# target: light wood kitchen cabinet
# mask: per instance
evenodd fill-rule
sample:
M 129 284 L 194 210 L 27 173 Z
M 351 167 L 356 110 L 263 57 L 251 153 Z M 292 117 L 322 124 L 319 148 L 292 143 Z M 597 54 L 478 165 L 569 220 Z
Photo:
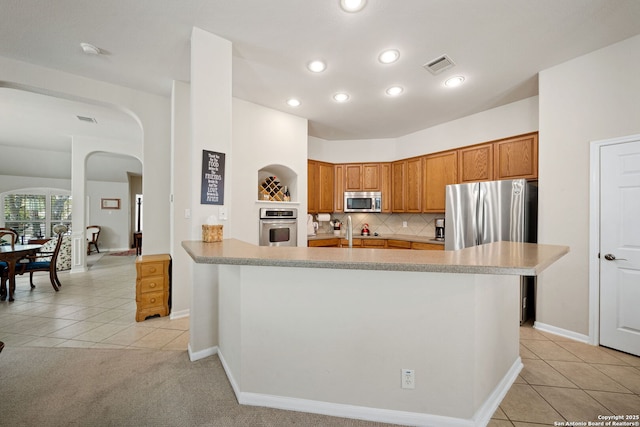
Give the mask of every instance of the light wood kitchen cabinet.
M 404 181 L 406 166 L 406 161 L 399 161 L 391 163 L 391 185 L 392 189 L 391 200 L 392 198 L 391 208 L 392 212 L 405 212 L 405 206 Z
M 446 189 L 446 185 L 458 183 L 458 152 L 455 150 L 439 153 L 429 155 L 424 157 L 424 171 L 425 171 L 423 212 L 432 213 L 438 213 L 445 212 Z
M 319 165 L 319 182 L 320 186 L 319 197 L 319 206 L 318 208 L 319 212 L 328 213 L 332 213 L 334 209 L 334 168 L 332 164 L 321 162 Z
M 423 159 L 422 157 L 407 159 L 406 174 L 404 181 L 405 203 L 406 212 L 413 213 L 418 213 L 422 212 L 423 184 Z
M 419 213 L 421 212 L 423 193 L 423 162 L 422 157 L 418 157 L 392 163 L 392 212 L 400 212 Z
M 528 134 L 493 142 L 495 180 L 524 178 L 527 179 L 538 179 L 538 132 Z
M 308 200 L 308 204 L 307 209 L 309 213 L 318 213 L 319 201 L 318 193 L 319 187 L 319 168 L 317 162 L 313 160 L 308 160 L 307 191 Z
M 385 242 L 387 242 L 387 248 L 394 249 L 411 249 L 411 242 L 409 241 L 399 240 L 393 239 L 389 239 Z
M 361 191 L 362 187 L 362 164 L 343 164 L 344 170 L 344 191 Z
M 412 242 L 411 245 L 411 249 L 416 250 L 444 250 L 444 245 L 438 244 L 433 244 L 418 242 Z
M 353 238 L 352 241 L 352 247 L 356 248 L 357 247 L 362 247 L 363 243 L 363 239 L 357 238 Z M 345 248 L 349 248 L 348 240 L 343 238 L 340 240 L 341 247 Z
M 381 191 L 382 186 L 381 181 L 381 167 L 380 163 L 364 163 L 362 166 L 362 191 Z
M 493 166 L 493 143 L 483 143 L 485 144 L 476 145 L 458 149 L 458 162 L 459 166 L 458 173 L 458 182 L 461 183 L 483 181 L 493 180 L 494 175 Z
M 322 239 L 312 240 L 308 240 L 308 247 L 339 247 L 340 245 L 340 239 L 341 238 L 338 237 L 334 238 Z
M 312 160 L 308 160 L 308 213 L 318 213 L 320 212 L 329 213 L 333 212 L 334 204 L 334 165 L 329 163 L 316 161 Z
M 369 248 L 385 248 L 386 244 L 386 240 L 380 239 L 375 239 L 369 240 L 363 239 L 362 242 L 362 247 Z
M 359 164 L 344 164 L 344 191 L 381 191 L 381 182 L 380 163 L 363 163 Z
M 340 164 L 336 164 L 334 167 L 334 212 L 344 212 L 344 202 L 345 180 L 344 165 Z
M 380 163 L 381 187 L 381 195 L 382 201 L 381 211 L 384 213 L 390 213 L 392 210 L 392 190 L 391 163 Z

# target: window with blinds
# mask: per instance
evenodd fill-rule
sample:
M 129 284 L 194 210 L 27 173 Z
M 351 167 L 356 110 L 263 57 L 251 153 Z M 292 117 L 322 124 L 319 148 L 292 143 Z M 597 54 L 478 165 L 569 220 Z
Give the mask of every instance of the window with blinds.
M 52 226 L 59 224 L 65 224 L 71 231 L 71 196 L 58 194 L 51 192 L 44 192 L 44 194 L 30 194 L 26 192 L 22 193 L 5 194 L 3 198 L 4 218 L 4 227 L 13 229 L 19 234 L 21 242 L 27 243 L 30 238 L 44 238 L 53 236 Z

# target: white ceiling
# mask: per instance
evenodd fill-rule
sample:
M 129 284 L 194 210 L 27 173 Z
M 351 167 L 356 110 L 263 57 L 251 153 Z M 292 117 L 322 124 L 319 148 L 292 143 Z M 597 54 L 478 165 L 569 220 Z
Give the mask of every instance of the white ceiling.
M 146 91 L 169 96 L 172 80 L 189 81 L 189 37 L 194 25 L 233 42 L 233 96 L 309 119 L 309 135 L 327 139 L 371 139 L 396 137 L 537 94 L 537 72 L 640 33 L 640 0 L 370 0 L 362 13 L 345 13 L 338 7 L 339 0 L 59 0 L 48 2 L 33 0 L 0 0 L 0 56 L 6 57 Z M 26 99 L 4 88 L 0 92 L 0 144 L 49 145 L 54 150 L 68 150 L 68 134 L 87 131 L 85 122 L 66 125 L 71 114 L 105 114 L 107 118 L 92 129 L 125 138 L 131 128 L 119 112 L 95 111 L 64 100 L 65 106 L 47 99 L 36 108 Z M 421 66 L 444 53 L 451 57 L 457 66 L 435 77 Z M 389 66 L 378 63 L 377 56 L 386 47 L 401 50 L 400 61 Z M 309 59 L 326 59 L 329 68 L 322 74 L 312 74 L 304 68 Z M 446 90 L 442 82 L 448 77 L 460 74 L 467 78 L 464 86 Z M 84 55 L 79 43 L 90 42 L 105 52 L 99 57 Z M 389 99 L 383 91 L 392 84 L 404 85 L 404 95 Z M 344 90 L 351 94 L 350 102 L 338 105 L 330 99 L 333 93 Z M 286 99 L 295 95 L 303 104 L 295 110 L 285 105 Z M 39 114 L 49 114 L 36 129 L 32 120 Z M 51 115 L 52 108 L 67 118 Z

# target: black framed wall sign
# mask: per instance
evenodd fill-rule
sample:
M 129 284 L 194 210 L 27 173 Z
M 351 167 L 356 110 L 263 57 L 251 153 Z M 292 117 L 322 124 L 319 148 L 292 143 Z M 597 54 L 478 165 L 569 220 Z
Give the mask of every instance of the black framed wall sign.
M 224 183 L 225 161 L 225 153 L 220 153 L 212 151 L 203 150 L 202 165 L 201 194 L 201 204 L 224 205 Z

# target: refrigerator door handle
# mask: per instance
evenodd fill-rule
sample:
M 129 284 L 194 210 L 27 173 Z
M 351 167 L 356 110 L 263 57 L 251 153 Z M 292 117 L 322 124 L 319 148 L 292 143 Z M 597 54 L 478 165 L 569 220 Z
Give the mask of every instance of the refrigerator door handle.
M 483 187 L 479 182 L 477 185 L 476 206 L 476 210 L 475 221 L 476 223 L 474 228 L 476 232 L 475 241 L 475 245 L 480 245 L 483 241 L 484 212 L 484 204 L 483 202 L 484 198 L 483 191 Z

